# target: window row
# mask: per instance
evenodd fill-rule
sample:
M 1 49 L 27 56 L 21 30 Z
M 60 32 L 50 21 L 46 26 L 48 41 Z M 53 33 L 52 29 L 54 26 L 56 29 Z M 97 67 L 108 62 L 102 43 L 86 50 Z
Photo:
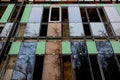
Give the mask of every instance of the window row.
M 60 5 L 52 5 L 49 7 L 43 7 L 43 5 L 39 4 L 41 5 L 36 4 L 32 5 L 33 4 L 27 4 L 24 10 L 24 5 L 21 12 L 18 12 L 18 11 L 20 7 L 19 5 L 10 4 L 7 6 L 0 6 L 1 11 L 0 12 L 0 23 L 11 22 L 13 22 L 15 19 L 17 14 L 20 13 L 21 13 L 22 16 L 18 18 L 22 18 L 20 20 L 21 23 L 34 22 L 44 22 L 42 23 L 51 22 L 108 22 L 106 21 L 115 22 L 120 22 L 120 12 L 119 14 L 120 5 L 108 7 L 109 6 L 105 6 L 102 8 L 97 8 L 93 7 L 87 8 L 89 7 L 84 8 L 86 7 L 83 8 L 76 5 L 75 7 L 73 3 L 73 5 L 69 5 L 65 7 L 61 7 Z M 22 14 L 23 12 L 23 16 Z
M 119 80 L 120 76 L 119 66 L 120 64 L 120 55 L 115 56 L 113 53 L 111 45 L 114 46 L 115 50 L 119 50 L 120 52 L 120 42 L 114 41 L 111 42 L 111 43 L 107 41 L 98 41 L 94 42 L 92 41 L 88 41 L 85 43 L 84 41 L 76 42 L 62 42 L 62 44 L 61 46 L 61 42 L 57 41 L 55 42 L 46 42 L 48 43 L 42 42 L 37 42 L 39 43 L 33 42 L 13 42 L 9 53 L 11 53 L 12 54 L 7 56 L 7 60 L 5 62 L 6 67 L 2 68 L 3 73 L 1 79 L 26 79 L 24 80 L 29 79 L 35 80 L 39 79 L 48 80 L 46 79 L 56 80 L 56 78 L 62 80 L 70 79 L 71 80 L 75 79 L 76 80 L 82 79 L 85 80 L 109 80 Z M 85 48 L 88 48 L 88 51 L 97 53 L 98 50 L 98 55 L 88 55 L 87 53 L 87 49 Z M 63 52 L 63 51 L 68 53 L 68 55 L 60 55 L 61 51 Z M 36 52 L 39 54 L 43 54 L 46 52 L 47 55 L 40 55 L 40 56 L 33 54 Z M 96 51 L 95 45 L 97 48 L 97 50 Z M 17 55 L 12 55 L 14 54 L 19 54 Z M 69 54 L 72 53 L 72 55 Z M 46 51 L 45 49 L 46 46 Z M 47 77 L 45 76 L 48 75 Z M 86 44 L 87 42 L 87 46 Z M 118 45 L 119 43 L 119 47 Z M 57 73 L 57 77 L 56 75 Z
M 28 0 L 28 2 L 32 2 L 30 1 L 34 2 L 32 1 L 37 2 L 61 2 L 59 1 L 64 2 L 84 2 L 82 1 L 89 2 L 95 2 L 93 1 L 100 2 L 113 2 L 111 1 L 116 2 L 118 1 L 119 3 L 120 0 L 111 0 L 113 1 L 109 0 Z M 2 2 L 22 2 L 22 0 L 0 0 Z

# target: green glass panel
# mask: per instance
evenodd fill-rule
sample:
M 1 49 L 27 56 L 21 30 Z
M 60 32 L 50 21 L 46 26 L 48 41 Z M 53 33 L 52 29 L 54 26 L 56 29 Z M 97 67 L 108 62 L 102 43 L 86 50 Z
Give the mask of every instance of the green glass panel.
M 97 7 L 102 7 L 104 5 L 102 4 L 96 4 Z
M 120 4 L 115 4 L 115 7 L 119 14 L 120 16 Z
M 40 54 L 39 55 L 41 54 L 45 54 L 46 42 L 39 42 L 37 43 L 36 54 Z
M 66 7 L 69 5 L 67 4 L 61 4 L 61 6 Z
M 11 48 L 10 49 L 9 54 L 18 54 L 20 48 L 21 42 L 12 42 Z
M 31 11 L 32 5 L 33 4 L 27 4 L 24 11 L 20 22 L 23 23 L 29 22 L 28 21 L 28 19 Z
M 45 4 L 42 6 L 48 7 L 51 5 L 49 4 Z
M 89 55 L 90 54 L 96 54 L 97 53 L 97 49 L 94 41 L 87 41 L 86 44 L 87 42 L 87 47 Z
M 120 54 L 120 43 L 117 41 L 110 41 L 114 52 L 116 54 Z
M 13 9 L 15 4 L 9 4 L 6 9 L 3 15 L 0 20 L 0 23 L 4 23 L 7 22 L 10 15 Z
M 85 7 L 85 4 L 80 4 L 79 6 L 81 7 Z
M 62 42 L 62 54 L 70 54 L 71 52 L 70 42 L 65 41 L 67 42 Z

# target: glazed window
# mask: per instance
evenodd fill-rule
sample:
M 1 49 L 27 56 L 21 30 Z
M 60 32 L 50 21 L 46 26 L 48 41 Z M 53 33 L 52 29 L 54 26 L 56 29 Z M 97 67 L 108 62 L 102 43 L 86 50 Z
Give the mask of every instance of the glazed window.
M 51 7 L 50 10 L 49 22 L 60 22 L 61 20 L 61 8 L 59 7 Z

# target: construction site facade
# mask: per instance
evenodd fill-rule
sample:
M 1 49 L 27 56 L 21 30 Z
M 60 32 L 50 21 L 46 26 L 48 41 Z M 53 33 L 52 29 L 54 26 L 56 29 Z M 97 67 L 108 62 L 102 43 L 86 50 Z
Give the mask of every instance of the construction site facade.
M 0 0 L 0 80 L 120 80 L 120 22 L 120 0 Z

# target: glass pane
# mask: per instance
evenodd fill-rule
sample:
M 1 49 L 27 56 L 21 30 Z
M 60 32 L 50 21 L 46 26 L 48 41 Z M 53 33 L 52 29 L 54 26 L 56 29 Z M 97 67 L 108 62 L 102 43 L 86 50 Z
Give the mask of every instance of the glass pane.
M 51 16 L 50 21 L 59 21 L 59 15 L 60 11 L 59 13 L 59 8 L 51 8 Z
M 71 36 L 84 36 L 83 26 L 82 23 L 69 23 L 70 35 Z
M 28 23 L 29 22 L 41 22 L 42 15 L 43 9 L 43 7 L 32 7 L 31 13 L 29 19 Z
M 114 31 L 116 35 L 116 36 L 120 36 L 120 23 L 111 23 Z
M 116 7 L 104 7 L 105 10 L 107 14 L 110 21 L 113 22 L 120 22 L 120 16 L 115 8 Z
M 96 41 L 96 45 L 98 52 L 98 53 L 102 54 L 109 53 L 113 53 L 113 52 L 110 42 L 106 41 Z
M 94 36 L 107 36 L 107 32 L 106 31 L 103 23 L 90 23 L 92 31 Z
M 13 73 L 12 78 L 12 80 L 30 80 L 32 75 L 34 62 L 35 56 L 33 55 L 19 55 L 17 59 Z
M 2 37 L 7 37 L 9 34 L 11 30 L 13 23 L 6 23 L 6 24 L 0 35 Z
M 36 44 L 35 42 L 23 42 L 21 45 L 20 52 L 19 50 L 19 55 L 22 54 L 26 55 L 30 55 L 35 54 Z
M 75 76 L 76 79 L 74 80 L 81 80 L 79 79 L 84 80 L 93 80 L 91 78 L 91 74 L 89 65 L 88 58 L 86 52 L 87 54 L 85 42 L 71 42 L 71 45 L 72 55 L 73 53 L 72 58 L 72 62 L 73 76 Z
M 87 53 L 86 48 L 85 42 L 71 42 L 71 46 L 72 54 L 76 55 L 82 53 Z
M 39 36 L 40 24 L 41 23 L 28 23 L 25 31 L 24 36 L 25 37 L 29 36 L 30 37 L 35 37 Z
M 80 11 L 79 7 L 68 7 L 69 20 L 69 22 L 82 22 Z

